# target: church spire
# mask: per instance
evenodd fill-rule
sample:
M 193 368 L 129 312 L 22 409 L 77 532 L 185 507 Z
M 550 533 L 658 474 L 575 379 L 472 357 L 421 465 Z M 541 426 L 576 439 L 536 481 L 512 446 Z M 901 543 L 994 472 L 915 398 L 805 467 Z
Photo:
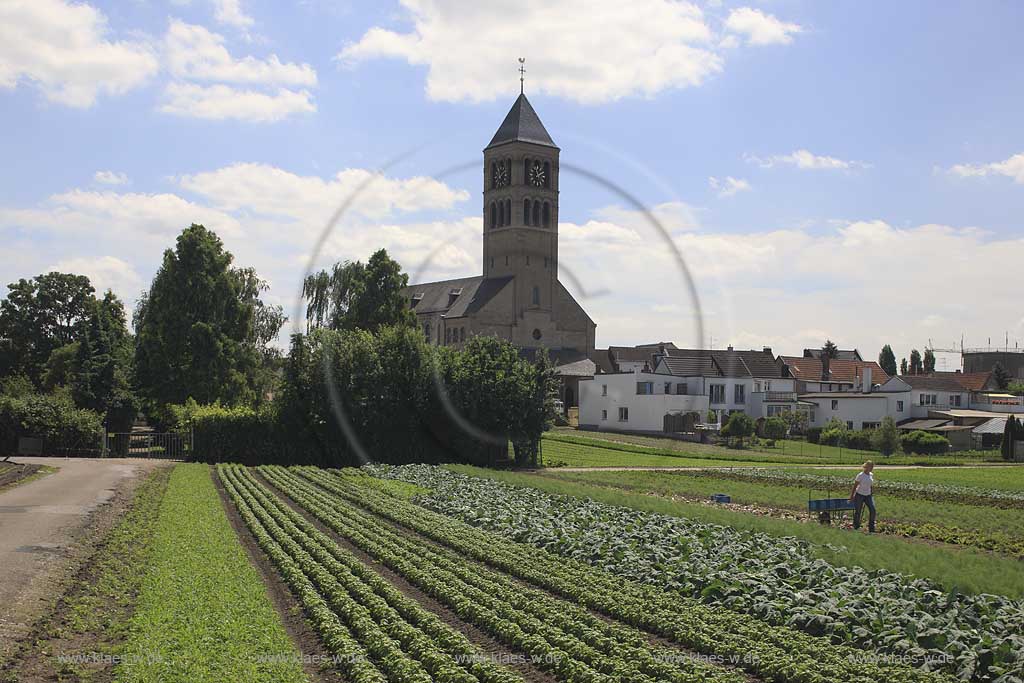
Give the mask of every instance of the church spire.
M 508 113 L 487 147 L 490 148 L 501 144 L 518 141 L 557 148 L 526 96 L 521 93 Z

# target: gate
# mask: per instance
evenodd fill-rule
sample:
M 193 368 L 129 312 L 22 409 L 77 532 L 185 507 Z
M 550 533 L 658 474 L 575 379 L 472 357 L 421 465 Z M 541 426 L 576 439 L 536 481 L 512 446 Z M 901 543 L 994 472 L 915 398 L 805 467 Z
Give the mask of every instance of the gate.
M 170 432 L 164 433 L 144 432 L 105 434 L 104 453 L 105 457 L 133 457 L 178 460 L 188 460 L 192 455 L 193 451 L 192 436 L 191 432 Z

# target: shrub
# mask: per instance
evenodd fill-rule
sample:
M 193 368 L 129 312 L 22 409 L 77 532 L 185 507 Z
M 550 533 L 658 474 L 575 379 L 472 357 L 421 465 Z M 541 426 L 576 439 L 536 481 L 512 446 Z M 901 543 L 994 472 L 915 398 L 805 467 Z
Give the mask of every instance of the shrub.
M 749 437 L 754 431 L 754 421 L 748 414 L 738 411 L 731 413 L 727 421 L 721 431 L 721 435 L 731 439 L 736 438 L 742 446 L 744 438 Z
M 66 394 L 32 394 L 21 397 L 0 396 L 0 453 L 11 454 L 16 453 L 19 437 L 39 437 L 43 439 L 44 455 L 98 455 L 101 445 L 103 425 L 102 416 L 93 411 L 76 407 Z
M 781 417 L 774 416 L 765 420 L 763 430 L 764 436 L 769 439 L 774 440 L 779 440 L 785 438 L 787 430 L 787 422 Z
M 895 422 L 892 417 L 887 416 L 883 420 L 879 429 L 875 430 L 872 440 L 873 447 L 885 456 L 891 455 L 896 449 L 899 444 L 899 434 L 896 427 Z
M 823 429 L 822 427 L 808 427 L 805 432 L 806 438 L 809 443 L 813 443 L 815 444 L 820 443 L 820 437 L 822 433 Z
M 940 435 L 918 430 L 900 436 L 900 444 L 904 452 L 914 454 L 939 454 L 948 452 L 950 445 L 948 439 Z
M 843 429 L 842 429 L 832 427 L 821 430 L 818 442 L 824 445 L 835 446 L 839 446 L 843 438 L 845 430 Z
M 847 430 L 841 435 L 840 445 L 846 448 L 861 450 L 872 450 L 872 438 L 875 430 L 867 429 L 864 430 Z

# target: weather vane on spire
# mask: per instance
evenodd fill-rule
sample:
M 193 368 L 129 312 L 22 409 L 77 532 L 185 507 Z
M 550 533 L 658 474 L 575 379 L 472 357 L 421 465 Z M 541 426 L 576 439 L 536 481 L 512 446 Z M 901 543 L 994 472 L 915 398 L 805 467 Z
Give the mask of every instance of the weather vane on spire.
M 524 84 L 525 68 L 524 66 L 525 62 L 525 58 L 521 57 L 518 60 L 520 65 L 519 68 L 520 77 L 521 85 L 521 94 L 524 94 Z

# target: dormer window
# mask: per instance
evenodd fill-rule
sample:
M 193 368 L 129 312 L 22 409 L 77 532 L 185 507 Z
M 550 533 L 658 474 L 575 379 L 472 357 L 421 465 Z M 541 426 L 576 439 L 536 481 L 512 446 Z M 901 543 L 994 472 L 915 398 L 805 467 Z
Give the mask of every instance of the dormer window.
M 452 288 L 449 293 L 448 307 L 451 307 L 462 293 L 462 288 Z
M 421 292 L 416 292 L 411 296 L 410 303 L 410 308 L 415 308 L 423 299 L 425 295 Z

